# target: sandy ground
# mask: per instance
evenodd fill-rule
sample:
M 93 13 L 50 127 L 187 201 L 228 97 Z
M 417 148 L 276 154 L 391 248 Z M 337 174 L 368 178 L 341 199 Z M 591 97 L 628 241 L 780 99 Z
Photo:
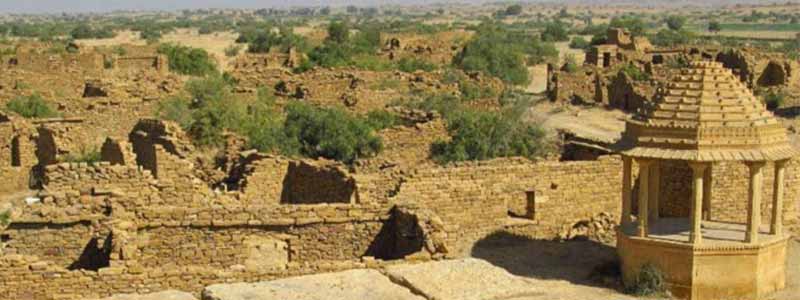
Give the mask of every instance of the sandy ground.
M 629 116 L 620 110 L 613 110 L 597 107 L 588 107 L 584 108 L 573 106 L 565 106 L 552 103 L 548 101 L 541 101 L 529 111 L 528 119 L 534 122 L 542 124 L 545 128 L 553 130 L 565 130 L 576 134 L 583 137 L 592 138 L 607 141 L 613 141 L 618 139 L 624 129 L 624 120 Z
M 238 34 L 231 32 L 216 32 L 211 34 L 203 35 L 198 34 L 196 29 L 179 29 L 174 32 L 165 34 L 160 41 L 162 43 L 174 43 L 196 48 L 201 48 L 205 50 L 215 58 L 222 70 L 227 70 L 228 63 L 230 59 L 225 56 L 225 49 L 235 44 Z M 140 38 L 138 32 L 128 31 L 120 31 L 115 38 L 107 39 L 89 39 L 76 41 L 80 44 L 88 46 L 110 46 L 123 44 L 138 45 L 144 45 L 147 43 Z M 240 53 L 244 51 L 242 48 Z

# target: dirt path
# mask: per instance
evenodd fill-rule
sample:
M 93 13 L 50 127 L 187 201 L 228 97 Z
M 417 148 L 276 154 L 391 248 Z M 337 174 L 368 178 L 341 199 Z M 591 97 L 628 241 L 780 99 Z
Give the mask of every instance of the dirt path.
M 546 101 L 542 101 L 530 110 L 529 118 L 542 124 L 545 128 L 553 130 L 563 130 L 571 132 L 579 136 L 589 138 L 596 140 L 612 142 L 618 140 L 625 126 L 624 121 L 627 116 L 624 112 L 617 110 L 609 110 L 595 107 L 585 108 L 574 106 L 560 106 Z

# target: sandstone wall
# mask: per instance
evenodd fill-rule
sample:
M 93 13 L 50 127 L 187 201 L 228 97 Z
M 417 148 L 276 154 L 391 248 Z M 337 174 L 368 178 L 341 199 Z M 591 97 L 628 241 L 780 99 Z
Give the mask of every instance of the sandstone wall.
M 749 169 L 744 163 L 736 162 L 715 163 L 712 168 L 712 198 L 710 207 L 711 219 L 717 221 L 745 223 L 747 216 L 749 181 Z M 686 163 L 661 163 L 662 169 L 660 212 L 663 216 L 672 217 L 688 217 L 690 210 L 691 181 L 692 171 Z M 784 177 L 784 224 L 791 229 L 796 230 L 800 224 L 798 213 L 800 202 L 800 162 L 793 160 L 787 164 Z M 773 164 L 769 163 L 763 168 L 762 199 L 762 223 L 767 224 L 771 223 L 771 218 L 774 172 Z
M 554 238 L 562 226 L 581 219 L 588 219 L 602 212 L 606 212 L 619 216 L 621 208 L 621 160 L 615 157 L 603 157 L 596 161 L 531 163 L 525 161 L 501 160 L 484 163 L 458 165 L 446 167 L 421 168 L 411 175 L 400 188 L 396 198 L 409 201 L 415 201 L 437 213 L 446 225 L 447 242 L 454 254 L 466 253 L 476 241 L 504 226 L 512 216 L 521 219 L 527 219 L 537 224 L 529 234 L 545 238 Z

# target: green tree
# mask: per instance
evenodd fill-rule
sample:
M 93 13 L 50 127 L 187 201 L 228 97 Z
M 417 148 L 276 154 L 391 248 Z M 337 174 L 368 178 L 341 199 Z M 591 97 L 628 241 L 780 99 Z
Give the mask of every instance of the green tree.
M 713 33 L 717 33 L 721 31 L 722 29 L 721 24 L 717 21 L 710 21 L 708 25 L 708 31 Z
M 328 35 L 326 41 L 333 43 L 340 44 L 344 44 L 349 40 L 350 34 L 350 26 L 346 22 L 340 21 L 332 22 L 328 25 L 327 29 Z
M 682 16 L 672 15 L 673 16 L 668 16 L 665 21 L 669 29 L 670 29 L 674 31 L 678 31 L 682 29 L 686 22 L 686 18 Z
M 523 10 L 522 6 L 518 4 L 513 4 L 515 5 L 508 6 L 505 10 L 504 14 L 508 16 L 512 16 L 519 15 L 521 14 Z
M 638 17 L 632 16 L 623 16 L 621 17 L 616 17 L 611 20 L 609 27 L 614 28 L 622 28 L 628 30 L 632 34 L 637 36 L 641 36 L 645 34 L 646 27 L 644 22 Z
M 570 42 L 569 47 L 572 49 L 587 49 L 591 46 L 589 41 L 586 41 L 583 37 L 579 36 L 575 36 Z
M 304 103 L 294 102 L 287 107 L 287 115 L 285 123 L 285 131 L 287 136 L 295 140 L 301 154 L 310 157 L 323 157 L 351 163 L 357 159 L 376 155 L 382 148 L 382 143 L 380 138 L 374 135 L 374 129 L 367 121 L 357 118 L 340 109 L 332 108 L 316 108 Z
M 567 25 L 559 21 L 555 21 L 557 22 L 552 22 L 547 24 L 541 35 L 541 40 L 549 42 L 556 42 L 567 41 L 569 40 L 568 33 Z
M 158 52 L 167 56 L 169 60 L 169 69 L 180 74 L 198 76 L 204 76 L 216 73 L 218 72 L 215 63 L 208 53 L 204 49 L 196 48 L 173 44 L 163 44 L 158 48 Z
M 498 157 L 520 156 L 527 157 L 535 157 L 546 153 L 547 149 L 544 130 L 538 126 L 522 121 L 517 115 L 506 112 L 497 112 L 470 110 L 462 110 L 452 114 L 447 120 L 447 130 L 452 139 L 447 142 L 441 141 L 434 143 L 431 147 L 433 158 L 440 162 L 475 160 L 485 160 Z
M 496 24 L 484 24 L 479 27 L 475 36 L 467 44 L 462 51 L 454 59 L 454 65 L 466 71 L 480 71 L 499 78 L 506 82 L 517 85 L 526 84 L 529 80 L 526 64 L 526 54 L 534 51 L 532 43 L 528 43 L 530 37 L 516 35 Z

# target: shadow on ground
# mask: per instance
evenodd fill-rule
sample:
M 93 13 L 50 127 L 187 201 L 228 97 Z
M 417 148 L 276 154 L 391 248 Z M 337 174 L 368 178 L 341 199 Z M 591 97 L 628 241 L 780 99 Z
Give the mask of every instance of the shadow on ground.
M 622 290 L 618 262 L 615 247 L 588 240 L 558 241 L 532 239 L 506 232 L 496 232 L 477 242 L 474 246 L 471 253 L 473 257 L 483 259 L 516 275 L 531 278 L 549 280 L 563 280 L 575 284 L 616 289 Z

